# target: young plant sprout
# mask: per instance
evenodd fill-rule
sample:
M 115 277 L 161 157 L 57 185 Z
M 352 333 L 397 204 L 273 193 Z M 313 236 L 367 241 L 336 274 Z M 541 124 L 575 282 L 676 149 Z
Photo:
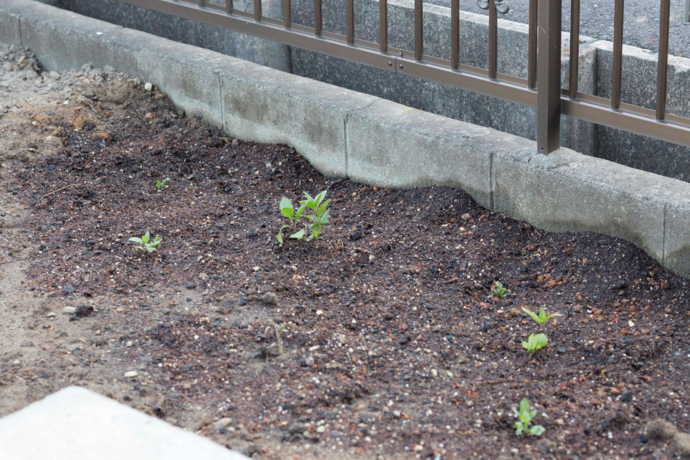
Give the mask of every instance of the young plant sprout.
M 137 244 L 136 249 L 146 252 L 151 253 L 157 250 L 157 247 L 161 244 L 162 240 L 159 236 L 156 236 L 152 242 L 150 239 L 150 234 L 148 231 L 140 238 L 133 237 L 128 240 Z
M 292 229 L 293 232 L 289 238 L 301 240 L 304 239 L 310 240 L 317 239 L 321 232 L 322 227 L 329 221 L 329 211 L 328 206 L 331 200 L 325 200 L 326 190 L 314 197 L 310 196 L 306 191 L 304 194 L 307 199 L 300 201 L 300 207 L 295 211 L 293 204 L 288 198 L 282 197 L 280 204 L 281 213 L 290 220 L 290 224 L 282 226 L 278 233 L 277 238 L 282 247 L 284 243 L 282 233 L 284 229 Z M 303 228 L 299 229 L 301 217 L 311 221 L 311 223 L 305 223 Z M 307 209 L 311 210 L 311 214 L 304 214 Z
M 548 339 L 546 335 L 542 333 L 538 334 L 531 334 L 528 338 L 528 342 L 522 341 L 523 347 L 527 349 L 533 357 L 536 352 L 548 345 Z
M 273 325 L 276 332 L 277 341 L 279 350 L 279 354 L 282 355 L 284 354 L 284 349 L 282 341 L 281 333 L 284 332 L 289 332 L 286 325 L 285 324 L 281 324 L 280 326 L 277 324 L 272 320 L 269 322 Z
M 168 183 L 170 182 L 170 178 L 166 177 L 163 181 L 157 180 L 155 185 L 158 193 L 162 192 L 164 189 L 168 187 Z
M 532 421 L 537 414 L 537 410 L 530 410 L 530 404 L 527 398 L 522 398 L 519 409 L 513 408 L 514 415 L 519 419 L 514 426 L 517 436 L 527 435 L 530 436 L 539 436 L 545 432 L 545 429 L 539 425 L 530 426 Z
M 538 324 L 543 325 L 550 319 L 554 317 L 559 317 L 564 315 L 557 313 L 555 313 L 547 316 L 543 307 L 541 307 L 538 314 L 536 314 L 528 309 L 522 306 L 522 310 L 538 323 Z
M 502 299 L 505 298 L 508 294 L 508 292 L 502 284 L 501 282 L 497 281 L 496 281 L 492 290 L 493 293 L 498 297 Z

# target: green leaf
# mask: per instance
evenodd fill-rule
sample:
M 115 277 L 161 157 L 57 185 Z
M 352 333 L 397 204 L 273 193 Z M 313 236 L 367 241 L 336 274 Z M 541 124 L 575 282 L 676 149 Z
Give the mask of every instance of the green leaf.
M 520 413 L 529 413 L 530 409 L 530 404 L 528 399 L 527 398 L 523 398 L 520 403 Z
M 329 199 L 325 201 L 319 206 L 317 213 L 318 216 L 322 216 L 325 210 L 326 212 L 327 210 L 327 208 L 330 203 L 331 200 Z
M 315 200 L 315 204 L 316 208 L 319 208 L 321 203 L 325 197 L 326 195 L 326 191 L 324 190 L 316 196 Z
M 280 208 L 283 215 L 291 220 L 294 216 L 294 208 L 292 203 L 288 198 L 284 197 L 281 200 L 280 204 Z
M 525 307 L 522 307 L 522 310 L 537 322 L 539 323 L 540 322 L 539 318 L 536 314 Z
M 291 235 L 290 238 L 295 239 L 303 239 L 306 233 L 304 229 L 301 230 Z
M 297 221 L 302 215 L 307 206 L 307 203 L 305 202 L 301 202 L 301 205 L 297 212 L 295 216 L 294 222 L 296 223 Z
M 516 430 L 516 434 L 517 436 L 521 436 L 523 432 L 524 428 L 524 424 L 521 422 L 516 422 L 515 426 L 514 424 L 514 429 Z
M 538 348 L 536 349 L 540 349 L 548 345 L 548 339 L 546 335 L 542 333 L 541 334 L 537 334 L 535 337 L 535 341 Z
M 545 428 L 539 425 L 535 425 L 530 428 L 530 434 L 533 436 L 539 436 L 543 434 L 545 432 Z
M 312 204 L 312 206 L 314 202 L 314 198 L 313 197 L 309 195 L 309 193 L 305 191 L 304 194 L 306 196 L 307 200 L 307 202 Z
M 281 246 L 283 245 L 283 240 L 282 231 L 287 228 L 291 228 L 290 227 L 289 225 L 285 225 L 281 227 L 278 233 L 277 238 Z
M 142 236 L 142 239 L 144 243 L 148 243 L 148 242 L 150 239 L 150 233 L 147 231 L 145 235 Z
M 127 241 L 133 242 L 139 244 L 143 244 L 143 240 L 140 238 L 135 237 L 131 238 Z

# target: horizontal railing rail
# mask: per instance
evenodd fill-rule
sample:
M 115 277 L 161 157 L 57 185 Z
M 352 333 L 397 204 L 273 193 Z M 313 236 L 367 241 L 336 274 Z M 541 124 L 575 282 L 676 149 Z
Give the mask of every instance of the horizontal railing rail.
M 560 115 L 564 114 L 582 120 L 623 130 L 690 147 L 690 119 L 666 113 L 668 74 L 668 55 L 670 12 L 670 0 L 661 0 L 656 110 L 648 109 L 624 103 L 621 99 L 623 43 L 624 0 L 615 0 L 612 91 L 610 100 L 578 92 L 579 55 L 580 0 L 571 0 L 570 65 L 569 89 L 561 89 L 561 31 L 562 0 L 530 0 L 528 61 L 527 80 L 498 72 L 498 13 L 506 9 L 503 0 L 488 0 L 489 18 L 489 48 L 487 69 L 461 64 L 459 0 L 451 0 L 450 60 L 424 55 L 423 0 L 415 0 L 414 50 L 403 50 L 388 45 L 388 0 L 379 0 L 379 44 L 355 38 L 355 0 L 344 0 L 346 8 L 345 36 L 323 30 L 322 0 L 314 0 L 314 28 L 293 23 L 291 0 L 283 0 L 283 20 L 263 16 L 261 0 L 254 0 L 254 13 L 237 10 L 231 0 L 222 5 L 208 3 L 204 0 L 120 0 L 130 4 L 221 27 L 237 32 L 423 79 L 537 108 L 537 145 L 539 152 L 548 154 L 560 147 Z

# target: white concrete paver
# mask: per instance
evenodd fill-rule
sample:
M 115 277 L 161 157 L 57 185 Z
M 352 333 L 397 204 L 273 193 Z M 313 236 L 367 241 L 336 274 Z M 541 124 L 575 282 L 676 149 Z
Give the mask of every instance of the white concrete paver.
M 183 430 L 86 389 L 78 387 L 68 387 L 0 420 L 0 459 L 5 460 L 165 460 L 246 460 L 247 457 L 231 451 L 204 438 Z

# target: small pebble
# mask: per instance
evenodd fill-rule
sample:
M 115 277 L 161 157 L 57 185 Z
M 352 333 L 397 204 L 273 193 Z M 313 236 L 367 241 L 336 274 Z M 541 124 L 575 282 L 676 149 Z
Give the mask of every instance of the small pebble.
M 76 308 L 74 307 L 65 307 L 63 311 L 63 313 L 68 314 L 73 314 L 76 312 Z
M 276 294 L 272 292 L 268 292 L 262 296 L 262 301 L 264 305 L 275 305 L 277 302 L 277 296 Z
M 138 373 L 135 371 L 129 371 L 124 374 L 125 379 L 126 378 L 132 378 L 137 377 Z
M 152 83 L 148 82 L 146 82 L 144 88 L 145 90 L 149 92 L 152 91 L 153 87 Z

